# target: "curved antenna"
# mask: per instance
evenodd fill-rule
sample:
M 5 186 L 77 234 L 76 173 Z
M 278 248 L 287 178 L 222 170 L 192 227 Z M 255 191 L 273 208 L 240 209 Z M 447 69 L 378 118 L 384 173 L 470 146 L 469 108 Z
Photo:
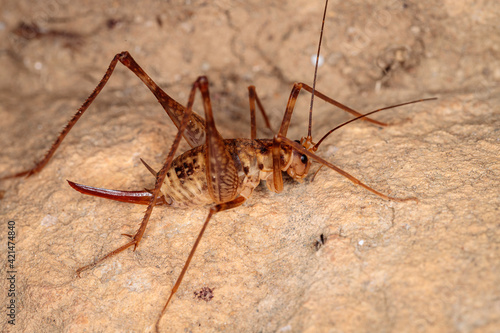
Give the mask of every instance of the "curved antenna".
M 317 74 L 320 52 L 320 51 L 322 40 L 325 21 L 327 8 L 328 4 L 328 0 L 326 0 L 325 5 L 323 16 L 321 29 L 318 47 L 315 66 L 314 76 L 312 88 L 312 92 L 310 105 L 309 120 L 308 132 L 307 139 L 310 141 L 312 141 L 311 131 L 312 127 L 312 114 L 315 89 L 317 78 Z
M 433 98 L 421 99 L 403 103 L 386 107 L 372 111 L 363 115 L 357 117 L 343 123 L 337 126 L 331 130 L 326 134 L 316 143 L 312 149 L 316 151 L 323 140 L 329 135 L 336 130 L 350 123 L 370 115 L 378 112 L 398 107 L 410 104 L 412 104 L 427 101 L 434 100 L 438 99 L 435 97 Z

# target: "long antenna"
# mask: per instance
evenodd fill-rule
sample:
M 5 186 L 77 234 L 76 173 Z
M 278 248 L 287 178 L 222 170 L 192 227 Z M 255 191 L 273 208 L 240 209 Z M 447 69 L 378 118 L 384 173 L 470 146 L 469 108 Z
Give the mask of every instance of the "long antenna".
M 328 3 L 328 0 L 326 0 L 325 3 L 325 7 L 323 15 L 322 23 L 319 41 L 317 53 L 316 60 L 314 75 L 312 90 L 311 101 L 310 106 L 309 119 L 308 134 L 307 138 L 312 141 L 312 133 L 311 135 L 312 127 L 312 114 L 314 98 L 316 82 L 317 78 L 317 73 L 321 46 L 322 40 L 325 21 Z
M 337 126 L 325 134 L 313 147 L 313 151 L 316 151 L 323 140 L 327 137 L 333 132 L 342 127 L 350 123 L 378 112 L 398 107 L 410 104 L 433 100 L 434 100 L 438 99 L 434 97 L 433 98 L 429 98 L 416 100 L 399 104 L 386 107 L 378 109 L 352 119 L 341 124 Z

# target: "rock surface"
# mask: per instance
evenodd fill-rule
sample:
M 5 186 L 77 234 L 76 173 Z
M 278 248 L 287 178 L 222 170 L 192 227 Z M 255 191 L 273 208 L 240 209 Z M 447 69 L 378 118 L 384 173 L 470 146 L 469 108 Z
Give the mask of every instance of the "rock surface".
M 381 192 L 397 197 L 418 197 L 419 203 L 385 201 L 326 168 L 300 184 L 287 180 L 282 194 L 273 194 L 261 185 L 243 207 L 215 215 L 179 290 L 161 324 L 163 332 L 497 332 L 500 328 L 500 194 L 500 107 L 500 35 L 497 22 L 500 5 L 494 2 L 395 2 L 382 6 L 375 1 L 330 3 L 322 51 L 324 63 L 319 69 L 318 90 L 362 112 L 410 100 L 437 96 L 439 100 L 386 111 L 375 118 L 392 124 L 384 129 L 358 121 L 336 132 L 322 146 L 318 154 Z M 47 150 L 62 127 L 98 83 L 115 53 L 125 50 L 174 98 L 185 105 L 192 82 L 200 75 L 209 76 L 217 126 L 224 137 L 249 137 L 247 85 L 254 84 L 276 130 L 279 126 L 293 81 L 311 82 L 323 4 L 307 1 L 191 2 L 119 2 L 7 1 L 0 15 L 1 62 L 0 83 L 0 176 L 26 169 Z M 94 186 L 132 190 L 152 187 L 154 180 L 138 160 L 140 156 L 158 169 L 169 148 L 176 130 L 149 91 L 128 71 L 119 64 L 109 83 L 42 172 L 27 179 L 0 181 L 2 304 L 8 304 L 7 257 L 8 220 L 15 221 L 16 326 L 9 325 L 5 314 L 0 324 L 2 332 L 151 332 L 208 211 L 207 207 L 190 210 L 155 209 L 142 243 L 135 252 L 129 250 L 76 278 L 75 270 L 125 243 L 122 234 L 135 232 L 145 208 L 81 195 L 67 186 L 66 179 Z M 321 101 L 315 100 L 313 135 L 315 139 L 349 117 Z M 306 135 L 309 97 L 305 92 L 299 99 L 288 136 L 295 139 Z M 214 292 L 208 303 L 194 296 L 206 286 Z M 325 245 L 317 246 L 321 233 L 326 237 Z M 273 134 L 263 129 L 258 136 L 269 137 Z

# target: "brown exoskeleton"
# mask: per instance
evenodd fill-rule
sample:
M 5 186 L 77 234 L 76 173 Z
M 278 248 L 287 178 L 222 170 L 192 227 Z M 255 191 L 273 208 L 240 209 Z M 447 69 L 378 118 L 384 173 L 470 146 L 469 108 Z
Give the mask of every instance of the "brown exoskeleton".
M 279 131 L 272 139 L 257 139 L 255 115 L 257 105 L 270 128 L 266 114 L 253 86 L 249 86 L 249 93 L 251 120 L 251 139 L 223 139 L 217 130 L 214 121 L 209 93 L 209 83 L 205 76 L 200 77 L 193 83 L 186 108 L 167 95 L 145 72 L 127 51 L 115 55 L 104 76 L 92 93 L 59 135 L 46 155 L 32 168 L 0 179 L 29 176 L 41 171 L 49 161 L 65 137 L 105 86 L 119 61 L 138 76 L 155 96 L 178 129 L 170 151 L 161 170 L 157 172 L 143 162 L 156 178 L 154 189 L 142 191 L 120 191 L 97 188 L 69 182 L 70 186 L 82 193 L 125 202 L 147 205 L 147 209 L 139 229 L 132 235 L 127 243 L 92 263 L 77 270 L 77 274 L 89 269 L 132 246 L 136 249 L 143 236 L 153 209 L 157 205 L 176 207 L 210 206 L 209 212 L 184 265 L 156 322 L 156 329 L 159 330 L 160 321 L 173 297 L 179 287 L 208 224 L 212 216 L 218 212 L 240 206 L 249 198 L 260 181 L 265 180 L 269 190 L 279 193 L 283 190 L 282 172 L 287 172 L 290 177 L 301 182 L 307 175 L 313 160 L 334 170 L 358 185 L 385 199 L 403 202 L 418 199 L 414 198 L 396 198 L 385 195 L 366 185 L 351 175 L 318 156 L 316 152 L 324 139 L 336 129 L 358 119 L 362 119 L 383 126 L 387 125 L 367 117 L 377 112 L 399 106 L 418 102 L 423 100 L 413 101 L 376 110 L 364 115 L 326 96 L 315 89 L 317 63 L 312 87 L 304 83 L 297 83 L 293 86 Z M 311 136 L 312 113 L 312 103 L 315 96 L 352 114 L 355 118 L 331 130 L 315 144 Z M 302 88 L 312 94 L 309 121 L 308 134 L 299 141 L 290 140 L 286 136 L 297 97 Z M 201 93 L 203 103 L 205 119 L 192 111 L 197 88 Z M 192 149 L 173 159 L 183 136 Z M 327 4 L 326 2 L 318 50 L 318 58 L 320 49 Z

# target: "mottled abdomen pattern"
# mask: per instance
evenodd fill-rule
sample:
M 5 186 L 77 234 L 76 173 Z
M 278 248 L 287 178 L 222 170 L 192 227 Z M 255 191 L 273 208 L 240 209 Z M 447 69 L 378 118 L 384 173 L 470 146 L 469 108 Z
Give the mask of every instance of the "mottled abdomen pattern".
M 161 191 L 165 197 L 166 201 L 174 207 L 190 207 L 201 206 L 209 204 L 213 201 L 209 194 L 207 184 L 206 175 L 205 150 L 205 146 L 200 146 L 186 152 L 174 159 L 172 165 L 165 178 Z
M 172 166 L 168 172 L 161 190 L 167 202 L 174 207 L 189 207 L 202 206 L 214 203 L 214 201 L 209 194 L 206 171 L 206 157 L 205 146 L 203 145 L 192 149 L 179 156 L 173 161 Z M 252 191 L 259 183 L 261 179 L 265 179 L 272 170 L 272 160 L 270 148 L 272 144 L 272 140 L 229 139 L 224 141 L 225 147 L 230 153 L 236 167 L 238 183 L 238 190 L 234 198 L 240 195 L 244 196 L 248 198 Z

